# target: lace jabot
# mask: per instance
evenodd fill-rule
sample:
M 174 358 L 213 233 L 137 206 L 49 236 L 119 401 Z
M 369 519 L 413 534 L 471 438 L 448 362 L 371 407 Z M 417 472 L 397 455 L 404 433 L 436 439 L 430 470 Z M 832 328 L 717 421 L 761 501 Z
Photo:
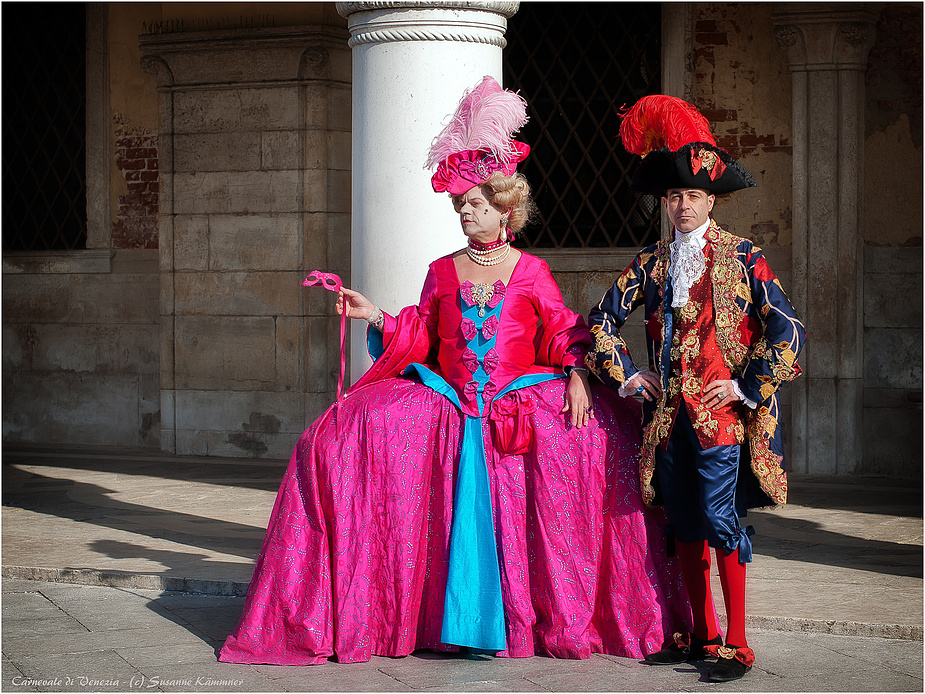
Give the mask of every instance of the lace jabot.
M 706 224 L 689 233 L 683 233 L 675 229 L 675 239 L 670 245 L 670 273 L 672 281 L 672 308 L 682 308 L 688 301 L 690 287 L 699 280 L 705 270 L 706 262 L 703 250 L 703 237 L 709 226 L 709 219 Z

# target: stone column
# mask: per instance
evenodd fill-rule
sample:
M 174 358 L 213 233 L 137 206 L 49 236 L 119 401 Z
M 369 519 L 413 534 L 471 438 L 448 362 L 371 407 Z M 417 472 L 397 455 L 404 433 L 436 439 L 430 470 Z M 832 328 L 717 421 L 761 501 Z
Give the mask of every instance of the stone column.
M 429 262 L 463 246 L 463 236 L 447 195 L 434 193 L 430 185 L 430 173 L 423 168 L 432 139 L 438 134 L 466 88 L 471 88 L 486 74 L 501 82 L 502 56 L 507 19 L 515 13 L 520 3 L 475 0 L 463 2 L 338 2 L 337 11 L 348 20 L 353 61 L 351 285 L 386 311 L 394 313 L 406 305 L 417 304 Z M 365 340 L 365 326 L 354 322 L 351 340 L 351 378 L 355 381 L 369 366 Z
M 820 474 L 849 474 L 860 468 L 863 378 L 863 254 L 862 197 L 864 124 L 864 84 L 867 56 L 874 37 L 876 15 L 861 4 L 808 4 L 786 3 L 773 16 L 777 43 L 786 51 L 792 76 L 793 102 L 793 200 L 792 299 L 808 330 L 808 345 L 800 360 L 805 375 L 793 384 L 793 433 L 791 467 L 796 472 Z

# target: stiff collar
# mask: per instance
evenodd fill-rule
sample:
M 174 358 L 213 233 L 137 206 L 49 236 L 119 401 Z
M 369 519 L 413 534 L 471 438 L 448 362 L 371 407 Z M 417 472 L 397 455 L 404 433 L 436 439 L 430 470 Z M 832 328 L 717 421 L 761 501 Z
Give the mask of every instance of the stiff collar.
M 707 221 L 702 225 L 696 229 L 688 233 L 680 232 L 676 227 L 674 230 L 674 236 L 675 242 L 696 242 L 700 249 L 704 248 L 707 242 L 705 237 L 706 233 L 710 226 L 712 218 L 708 217 Z

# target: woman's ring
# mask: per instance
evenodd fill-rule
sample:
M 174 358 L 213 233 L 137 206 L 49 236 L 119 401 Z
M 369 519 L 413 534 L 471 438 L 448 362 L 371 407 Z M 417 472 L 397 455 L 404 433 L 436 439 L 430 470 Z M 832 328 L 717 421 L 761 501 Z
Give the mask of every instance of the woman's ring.
M 726 397 L 725 393 L 719 393 L 718 398 L 721 400 L 725 398 Z

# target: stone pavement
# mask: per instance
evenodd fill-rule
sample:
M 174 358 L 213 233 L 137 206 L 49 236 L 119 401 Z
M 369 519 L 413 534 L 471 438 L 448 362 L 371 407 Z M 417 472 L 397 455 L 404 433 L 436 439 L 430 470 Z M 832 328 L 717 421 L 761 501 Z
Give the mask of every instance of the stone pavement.
M 370 663 L 308 667 L 247 666 L 216 663 L 215 650 L 236 622 L 285 462 L 164 456 L 122 449 L 5 447 L 3 454 L 2 567 L 2 691 L 452 691 L 690 691 L 719 686 L 732 691 L 923 691 L 922 484 L 887 480 L 792 476 L 791 503 L 782 509 L 750 513 L 748 521 L 756 527 L 754 563 L 750 567 L 748 606 L 750 643 L 759 658 L 755 668 L 742 681 L 720 685 L 705 681 L 706 664 L 651 669 L 635 660 L 599 655 L 583 662 L 540 658 L 517 660 L 439 655 L 423 652 L 402 659 L 374 658 Z

